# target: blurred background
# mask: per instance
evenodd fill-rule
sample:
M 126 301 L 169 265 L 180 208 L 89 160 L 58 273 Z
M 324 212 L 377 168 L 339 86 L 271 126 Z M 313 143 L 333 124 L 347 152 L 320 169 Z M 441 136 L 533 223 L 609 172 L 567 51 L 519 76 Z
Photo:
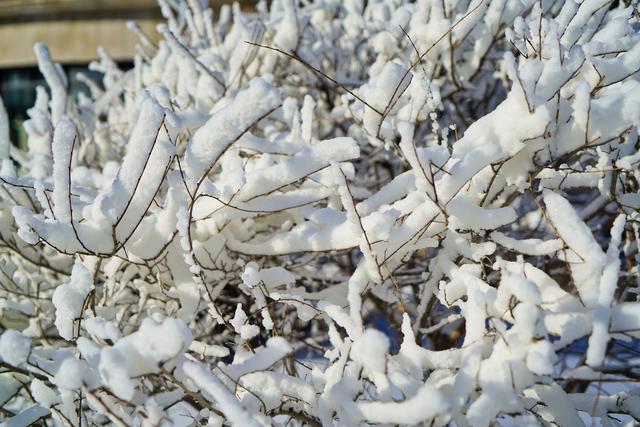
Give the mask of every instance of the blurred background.
M 156 0 L 0 0 L 0 90 L 10 121 L 12 141 L 21 146 L 25 139 L 22 123 L 26 118 L 26 110 L 32 106 L 35 100 L 35 89 L 37 85 L 44 85 L 44 80 L 38 70 L 33 49 L 33 44 L 40 41 L 48 44 L 53 60 L 62 64 L 67 72 L 72 93 L 89 90 L 74 78 L 76 72 L 86 68 L 89 62 L 97 57 L 96 49 L 103 46 L 115 60 L 125 67 L 130 66 L 134 54 L 137 37 L 125 27 L 128 20 L 137 20 L 146 34 L 157 38 L 155 28 L 161 17 Z M 88 72 L 89 77 L 99 80 L 99 75 Z
M 44 85 L 44 80 L 38 70 L 32 45 L 37 42 L 45 42 L 49 47 L 53 60 L 63 65 L 67 73 L 72 95 L 89 89 L 75 79 L 76 72 L 82 70 L 90 77 L 99 82 L 100 74 L 86 71 L 87 64 L 98 57 L 96 51 L 99 47 L 105 48 L 109 54 L 123 68 L 130 68 L 138 39 L 126 26 L 126 21 L 133 20 L 138 22 L 145 33 L 152 39 L 159 39 L 155 27 L 162 20 L 157 0 L 0 0 L 0 93 L 7 109 L 11 125 L 11 141 L 23 146 L 25 139 L 22 123 L 27 117 L 25 112 L 35 102 L 35 89 L 37 85 Z M 209 4 L 216 9 L 220 4 L 232 2 L 221 0 L 209 0 Z M 244 4 L 253 3 L 245 0 Z

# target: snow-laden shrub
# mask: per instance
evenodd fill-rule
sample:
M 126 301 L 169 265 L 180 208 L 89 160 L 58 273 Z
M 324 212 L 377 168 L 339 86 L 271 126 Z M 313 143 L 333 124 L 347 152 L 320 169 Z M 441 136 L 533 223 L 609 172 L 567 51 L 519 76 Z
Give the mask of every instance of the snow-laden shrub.
M 167 24 L 158 28 L 164 39 L 156 45 L 132 23 L 141 40 L 133 69 L 122 72 L 104 51 L 90 69 L 104 73 L 101 86 L 84 77 L 92 96 L 69 96 L 66 76 L 42 44 L 34 48 L 49 89 L 40 88 L 25 125 L 29 151 L 18 151 L 9 143 L 6 114 L 0 114 L 1 193 L 0 198 L 1 273 L 0 414 L 14 427 L 41 419 L 48 425 L 413 425 L 485 426 L 499 424 L 575 426 L 595 422 L 612 425 L 640 419 L 637 348 L 640 326 L 638 294 L 640 67 L 640 36 L 635 2 L 526 0 L 274 1 L 249 13 L 228 5 L 215 13 L 197 0 L 160 0 Z

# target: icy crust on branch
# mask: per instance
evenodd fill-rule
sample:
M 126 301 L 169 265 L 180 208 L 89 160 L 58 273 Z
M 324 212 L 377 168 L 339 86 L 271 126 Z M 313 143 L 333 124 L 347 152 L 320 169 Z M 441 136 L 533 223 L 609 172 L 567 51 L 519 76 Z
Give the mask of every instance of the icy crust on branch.
M 101 74 L 99 83 L 79 74 L 89 93 L 73 95 L 64 71 L 41 43 L 34 49 L 48 88 L 39 87 L 25 123 L 26 152 L 9 143 L 9 117 L 0 101 L 0 412 L 9 424 L 152 426 L 389 425 L 621 425 L 640 418 L 636 355 L 640 336 L 639 211 L 640 38 L 636 2 L 503 0 L 294 1 L 259 2 L 251 13 L 236 5 L 211 9 L 201 0 L 160 0 L 159 42 L 134 22 L 128 26 L 139 37 L 133 69 L 125 71 L 102 49 L 88 68 Z

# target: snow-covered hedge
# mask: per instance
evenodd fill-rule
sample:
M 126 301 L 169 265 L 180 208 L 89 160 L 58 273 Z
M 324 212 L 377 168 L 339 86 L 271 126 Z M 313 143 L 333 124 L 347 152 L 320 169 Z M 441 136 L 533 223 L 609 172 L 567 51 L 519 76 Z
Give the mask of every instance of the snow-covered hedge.
M 92 96 L 70 96 L 64 70 L 53 62 L 44 44 L 34 48 L 49 90 L 40 87 L 26 123 L 28 152 L 10 145 L 5 109 L 0 109 L 0 325 L 0 415 L 13 427 L 43 419 L 46 425 L 209 426 L 424 424 L 433 426 L 546 425 L 615 425 L 640 419 L 638 347 L 640 316 L 638 263 L 639 213 L 640 35 L 636 0 L 423 0 L 263 1 L 250 13 L 228 5 L 215 12 L 198 0 L 159 0 L 167 24 L 157 27 L 163 38 L 157 45 L 132 22 L 140 41 L 133 69 L 122 71 L 105 51 L 89 68 L 103 73 L 102 85 L 81 76 Z

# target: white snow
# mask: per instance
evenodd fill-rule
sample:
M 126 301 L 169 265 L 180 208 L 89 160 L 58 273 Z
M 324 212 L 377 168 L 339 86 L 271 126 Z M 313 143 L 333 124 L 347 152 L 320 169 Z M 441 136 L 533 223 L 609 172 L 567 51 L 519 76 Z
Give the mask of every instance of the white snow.
M 611 236 L 609 246 L 607 250 L 607 263 L 602 273 L 600 281 L 597 304 L 594 313 L 594 321 L 592 333 L 589 339 L 589 345 L 586 356 L 586 362 L 591 366 L 598 367 L 603 364 L 609 336 L 610 307 L 613 301 L 618 284 L 620 265 L 621 264 L 619 255 L 622 231 L 625 225 L 625 216 L 621 214 L 616 219 L 611 229 Z
M 77 134 L 75 127 L 69 118 L 63 116 L 55 129 L 52 146 L 53 156 L 53 170 L 54 186 L 52 198 L 53 204 L 53 211 L 58 221 L 67 222 L 71 222 L 71 207 L 72 205 L 70 192 L 71 186 L 70 178 L 72 154 L 72 150 L 76 142 Z
M 600 277 L 607 261 L 607 257 L 595 240 L 591 232 L 584 222 L 579 218 L 575 210 L 567 200 L 553 191 L 545 190 L 544 195 L 546 210 L 553 227 L 569 248 L 566 252 L 567 262 L 576 263 L 580 266 L 570 269 L 583 302 L 589 306 L 595 305 L 598 298 L 599 283 Z
M 55 324 L 60 336 L 67 340 L 73 340 L 77 335 L 80 323 L 84 314 L 84 310 L 87 308 L 86 303 L 88 295 L 94 288 L 93 280 L 89 271 L 80 261 L 76 261 L 73 267 L 72 273 L 69 282 L 58 286 L 52 296 L 52 301 L 56 309 L 56 315 Z
M 125 69 L 102 47 L 88 68 L 100 81 L 83 73 L 70 79 L 42 43 L 33 47 L 44 79 L 15 142 L 13 104 L 0 100 L 0 409 L 8 426 L 44 422 L 51 425 L 110 424 L 118 426 L 423 425 L 448 426 L 627 424 L 639 418 L 640 398 L 633 385 L 640 326 L 639 213 L 640 39 L 635 3 L 598 0 L 546 2 L 505 0 L 381 1 L 260 1 L 253 11 L 244 11 L 239 2 L 214 9 L 201 0 L 160 0 L 159 42 L 136 23 L 127 24 L 137 37 L 132 69 Z M 75 80 L 89 89 L 75 95 Z
M 475 231 L 493 229 L 497 228 L 515 221 L 517 217 L 515 212 L 512 207 L 488 209 L 481 208 L 466 196 L 459 195 L 448 204 L 450 215 L 450 227 L 457 229 L 470 229 Z
M 416 424 L 430 420 L 443 413 L 448 409 L 449 405 L 445 396 L 436 389 L 428 385 L 423 385 L 414 396 L 402 402 L 369 402 L 361 403 L 356 407 L 364 420 L 374 423 L 389 423 Z
M 4 331 L 0 338 L 0 356 L 5 362 L 15 366 L 18 366 L 26 362 L 29 356 L 31 349 L 31 340 L 21 333 L 12 329 Z
M 248 88 L 238 93 L 229 104 L 216 112 L 212 116 L 194 135 L 188 145 L 185 157 L 185 169 L 191 180 L 198 181 L 207 170 L 211 168 L 228 146 L 236 141 L 264 116 L 280 105 L 280 92 L 264 80 L 258 78 L 253 80 Z

